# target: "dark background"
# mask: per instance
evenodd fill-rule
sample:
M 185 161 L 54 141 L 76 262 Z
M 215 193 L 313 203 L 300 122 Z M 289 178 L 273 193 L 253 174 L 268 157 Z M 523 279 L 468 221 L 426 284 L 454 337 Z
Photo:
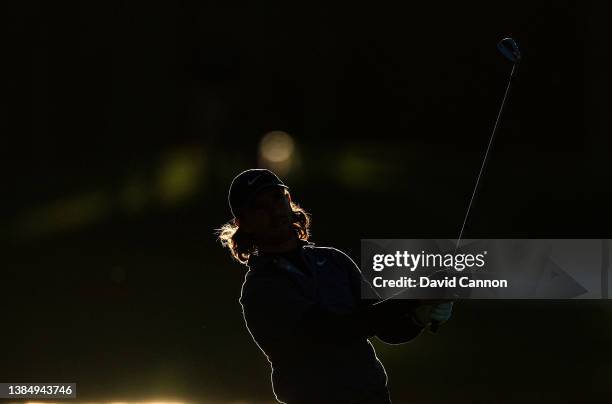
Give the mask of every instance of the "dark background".
M 512 35 L 520 45 L 524 57 L 464 238 L 611 238 L 609 98 L 610 43 L 608 38 L 609 6 L 601 2 L 546 1 L 353 4 L 254 2 L 248 6 L 218 2 L 67 2 L 15 1 L 6 3 L 3 61 L 5 86 L 0 155 L 2 178 L 2 312 L 0 381 L 77 382 L 79 398 L 93 401 L 170 399 L 199 402 L 272 401 L 268 364 L 246 331 L 237 300 L 245 268 L 232 261 L 215 239 L 214 230 L 231 218 L 225 199 L 230 180 L 241 170 L 263 164 L 258 157 L 259 142 L 268 131 L 285 130 L 295 141 L 295 155 L 282 178 L 291 186 L 293 197 L 313 215 L 313 242 L 338 247 L 358 259 L 360 238 L 457 237 L 511 66 L 494 48 L 499 39 Z M 387 370 L 393 402 L 603 402 L 612 394 L 611 305 L 606 301 L 468 301 L 456 305 L 453 319 L 434 336 L 428 335 L 396 348 L 374 341 Z

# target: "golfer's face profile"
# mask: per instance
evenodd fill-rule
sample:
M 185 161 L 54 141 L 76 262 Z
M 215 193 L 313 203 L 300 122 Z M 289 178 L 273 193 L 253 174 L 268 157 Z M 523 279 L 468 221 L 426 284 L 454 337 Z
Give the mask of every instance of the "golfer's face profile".
M 243 223 L 250 232 L 253 232 L 260 236 L 280 236 L 289 230 L 292 216 L 292 212 L 290 204 L 291 198 L 288 192 L 283 188 L 275 187 L 260 191 L 255 197 L 249 206 L 245 209 Z

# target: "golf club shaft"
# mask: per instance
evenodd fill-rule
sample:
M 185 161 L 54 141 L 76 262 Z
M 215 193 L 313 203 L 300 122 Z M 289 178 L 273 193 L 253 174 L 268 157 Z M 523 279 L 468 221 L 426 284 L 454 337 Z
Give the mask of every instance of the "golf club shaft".
M 459 247 L 472 205 L 477 193 L 482 175 L 484 171 L 497 129 L 499 125 L 510 92 L 511 86 L 517 72 L 517 63 L 514 62 L 502 101 L 488 144 L 473 190 L 464 218 L 456 245 L 455 250 L 455 254 Z M 436 333 L 440 324 L 435 320 L 431 322 L 429 330 L 432 333 Z

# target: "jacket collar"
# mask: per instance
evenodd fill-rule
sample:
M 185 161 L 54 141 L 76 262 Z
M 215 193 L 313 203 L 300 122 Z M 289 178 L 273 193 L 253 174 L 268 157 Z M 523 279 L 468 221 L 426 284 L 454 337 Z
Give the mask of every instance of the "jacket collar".
M 271 253 L 271 254 L 260 255 L 256 254 L 251 254 L 248 260 L 247 265 L 249 268 L 254 270 L 260 268 L 264 267 L 273 260 L 280 254 Z M 315 244 L 311 242 L 299 239 L 297 241 L 297 248 L 302 249 L 305 247 L 314 247 Z

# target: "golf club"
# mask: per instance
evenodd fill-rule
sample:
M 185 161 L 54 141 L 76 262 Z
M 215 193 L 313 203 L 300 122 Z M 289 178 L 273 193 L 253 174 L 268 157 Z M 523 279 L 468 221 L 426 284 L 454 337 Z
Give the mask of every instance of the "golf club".
M 472 205 L 478 190 L 481 178 L 485 168 L 494 139 L 500 121 L 509 95 L 512 83 L 517 74 L 519 64 L 521 59 L 521 55 L 517 44 L 514 39 L 508 37 L 501 40 L 496 46 L 504 56 L 513 64 L 506 88 L 488 144 L 485 153 L 467 209 L 464 218 L 455 248 L 455 254 L 459 247 Z M 437 321 L 432 321 L 429 331 L 435 333 L 440 325 Z

